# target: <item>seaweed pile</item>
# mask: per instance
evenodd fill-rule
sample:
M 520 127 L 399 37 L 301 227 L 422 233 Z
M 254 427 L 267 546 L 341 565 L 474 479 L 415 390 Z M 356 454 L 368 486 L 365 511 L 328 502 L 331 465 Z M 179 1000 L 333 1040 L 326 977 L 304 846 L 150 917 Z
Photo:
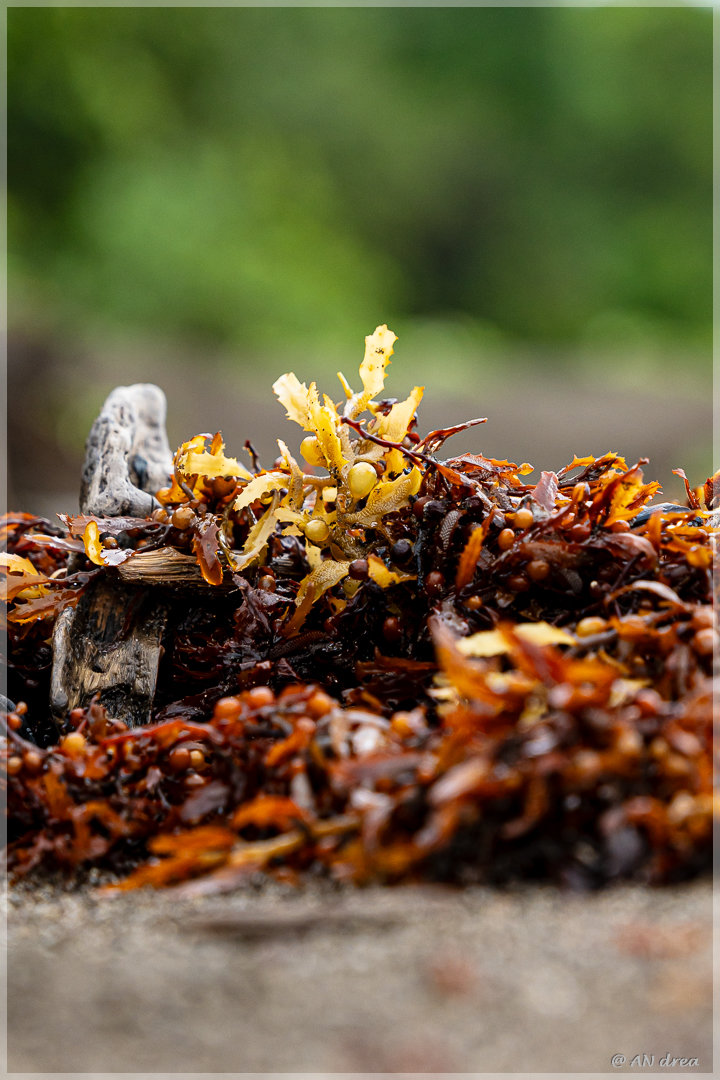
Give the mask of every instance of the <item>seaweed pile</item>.
M 711 867 L 713 659 L 719 638 L 712 600 L 720 474 L 694 489 L 684 476 L 688 504 L 652 503 L 660 488 L 616 453 L 578 459 L 529 483 L 532 467 L 468 453 L 441 461 L 437 453 L 448 438 L 482 419 L 418 436 L 416 412 L 424 390 L 417 386 L 404 402 L 380 397 L 395 337 L 384 325 L 367 338 L 359 393 L 340 375 L 345 401 L 339 405 L 287 374 L 272 389 L 304 433 L 301 466 L 283 441 L 271 469 L 262 469 L 249 442 L 249 467 L 226 455 L 221 435 L 198 435 L 179 447 L 170 484 L 157 493 L 158 507 L 149 519 L 60 516 L 61 526 L 21 513 L 4 518 L 8 692 L 19 704 L 5 715 L 1 757 L 7 791 L 10 871 L 19 876 L 40 866 L 71 871 L 95 866 L 114 874 L 114 889 L 170 885 L 185 895 L 231 888 L 262 873 L 297 882 L 310 873 L 357 882 L 418 879 L 503 882 L 518 877 L 551 878 L 582 889 L 623 877 L 659 883 L 690 877 Z M 96 700 L 69 713 L 58 728 L 47 717 L 52 628 L 60 612 L 108 577 L 156 594 L 172 608 L 150 724 L 130 729 Z

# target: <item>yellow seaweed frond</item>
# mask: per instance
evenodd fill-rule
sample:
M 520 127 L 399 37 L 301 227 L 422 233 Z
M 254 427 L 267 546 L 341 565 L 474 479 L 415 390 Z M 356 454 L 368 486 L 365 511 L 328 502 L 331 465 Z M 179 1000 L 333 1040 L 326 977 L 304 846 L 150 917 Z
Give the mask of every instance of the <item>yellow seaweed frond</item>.
M 389 441 L 400 442 L 407 434 L 412 420 L 423 397 L 424 387 L 415 386 L 406 400 L 393 405 L 386 415 L 377 417 L 372 429 L 373 433 Z
M 309 419 L 312 426 L 309 430 L 313 430 L 317 438 L 320 449 L 327 463 L 328 468 L 338 470 L 348 463 L 343 454 L 341 443 L 337 430 L 340 425 L 340 421 L 334 406 L 326 397 L 326 405 L 320 405 L 316 384 L 312 382 L 308 395 L 309 406 L 308 411 Z
M 380 558 L 373 554 L 368 555 L 368 571 L 370 579 L 383 588 L 396 584 L 408 581 L 416 580 L 417 575 L 407 573 L 400 571 L 396 571 L 390 570 Z
M 365 355 L 359 370 L 364 389 L 364 396 L 366 403 L 376 396 L 384 387 L 385 371 L 390 359 L 397 336 L 384 324 L 377 327 L 373 334 L 365 338 Z
M 306 598 L 311 594 L 313 603 L 328 590 L 338 584 L 349 573 L 350 561 L 336 561 L 332 559 L 326 559 L 318 564 L 300 583 L 300 587 L 295 602 L 298 608 Z
M 353 391 L 342 372 L 337 372 L 337 377 L 341 383 L 342 387 L 347 399 L 351 399 L 353 396 Z
M 422 479 L 422 472 L 414 465 L 409 473 L 404 473 L 390 481 L 382 481 L 371 491 L 364 508 L 347 516 L 349 520 L 356 524 L 370 526 L 379 521 L 384 515 L 399 509 L 406 504 L 410 496 L 418 492 Z
M 499 628 L 480 632 L 458 640 L 455 644 L 459 652 L 468 657 L 487 657 L 501 655 L 510 651 L 512 647 L 512 637 Z M 576 639 L 565 630 L 544 622 L 522 623 L 513 626 L 512 632 L 524 641 L 536 646 L 555 645 L 577 645 Z
M 225 477 L 235 477 L 249 480 L 252 476 L 248 469 L 242 465 L 234 458 L 229 458 L 224 455 L 224 444 L 217 453 L 209 453 L 203 449 L 200 453 L 194 449 L 189 450 L 178 462 L 178 467 L 182 474 L 186 476 L 198 475 L 210 479 Z
M 293 507 L 298 508 L 302 505 L 303 495 L 304 475 L 296 460 L 290 452 L 287 446 L 282 440 L 278 439 L 278 445 L 281 452 L 281 457 L 285 468 L 287 468 L 290 474 L 290 480 L 288 492 L 287 503 Z
M 247 537 L 241 552 L 233 556 L 233 569 L 237 571 L 246 569 L 261 558 L 270 537 L 274 530 L 276 523 L 276 509 L 275 500 L 271 505 L 252 527 Z
M 286 408 L 288 418 L 299 424 L 305 430 L 312 430 L 309 421 L 308 405 L 309 391 L 305 383 L 301 383 L 292 371 L 279 377 L 271 388 L 279 400 Z
M 243 509 L 258 499 L 287 485 L 289 477 L 285 471 L 271 471 L 256 475 L 245 485 L 235 500 L 233 506 L 236 511 Z
M 86 553 L 91 562 L 97 565 L 102 566 L 106 565 L 102 557 L 103 545 L 99 535 L 99 529 L 96 521 L 93 520 L 88 523 L 83 534 L 83 541 Z
M 47 587 L 42 584 L 33 584 L 33 579 L 43 581 L 43 575 L 37 570 L 29 559 L 12 553 L 2 552 L 0 556 L 0 567 L 5 567 L 9 574 L 13 577 L 20 575 L 28 581 L 28 587 L 15 594 L 14 598 L 25 600 L 37 598 L 47 593 Z M 7 600 L 8 588 L 7 582 L 4 589 L 5 598 Z

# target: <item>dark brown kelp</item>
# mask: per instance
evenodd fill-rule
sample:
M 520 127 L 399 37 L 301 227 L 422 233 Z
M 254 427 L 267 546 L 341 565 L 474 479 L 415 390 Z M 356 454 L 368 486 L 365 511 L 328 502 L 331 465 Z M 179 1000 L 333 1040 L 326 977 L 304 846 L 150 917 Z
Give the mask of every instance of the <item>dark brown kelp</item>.
M 187 893 L 231 888 L 259 871 L 297 880 L 311 871 L 353 881 L 418 879 L 503 881 L 529 875 L 586 887 L 625 877 L 662 883 L 707 871 L 711 862 L 713 653 L 717 646 L 712 579 L 718 477 L 687 491 L 687 506 L 652 503 L 660 488 L 614 453 L 580 459 L 529 484 L 531 467 L 469 453 L 441 461 L 436 455 L 445 440 L 475 421 L 419 437 L 414 431 L 421 387 L 402 403 L 379 398 L 394 336 L 382 326 L 368 340 L 358 394 L 342 379 L 346 401 L 339 407 L 289 374 L 274 385 L 291 418 L 304 428 L 302 468 L 283 442 L 271 470 L 227 458 L 220 435 L 193 438 L 176 453 L 172 485 L 156 494 L 162 506 L 149 518 L 62 518 L 62 529 L 20 513 L 5 518 L 9 694 L 22 704 L 8 714 L 2 754 L 7 783 L 10 869 L 102 867 L 124 876 L 117 888 L 172 884 Z M 96 702 L 70 712 L 60 733 L 48 724 L 46 704 L 53 620 L 102 575 L 156 596 L 169 610 L 151 725 L 129 730 Z

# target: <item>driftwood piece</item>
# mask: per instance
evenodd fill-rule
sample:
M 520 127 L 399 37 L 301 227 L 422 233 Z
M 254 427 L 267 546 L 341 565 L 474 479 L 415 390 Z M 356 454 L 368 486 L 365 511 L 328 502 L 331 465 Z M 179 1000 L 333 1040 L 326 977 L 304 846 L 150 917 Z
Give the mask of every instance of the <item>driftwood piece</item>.
M 156 595 L 105 579 L 93 584 L 81 598 L 76 608 L 66 610 L 60 614 L 54 640 L 56 651 L 51 683 L 51 699 L 55 716 L 62 716 L 75 707 L 87 705 L 96 694 L 111 716 L 121 719 L 131 727 L 147 723 L 155 691 L 162 637 L 167 617 L 166 605 L 157 602 Z
M 53 636 L 53 665 L 51 681 L 51 710 L 60 724 L 72 708 L 87 705 L 96 694 L 111 715 L 133 727 L 148 722 L 154 696 L 168 608 L 154 590 L 148 594 L 143 587 L 104 577 L 90 585 L 75 608 L 65 610 L 57 621 Z M 161 389 L 149 384 L 138 384 L 128 387 L 118 387 L 109 395 L 88 437 L 80 493 L 81 513 L 106 517 L 122 516 L 147 517 L 158 504 L 152 492 L 168 484 L 172 463 L 165 427 L 166 401 Z
M 234 587 L 232 581 L 226 579 L 219 585 L 209 585 L 203 577 L 197 561 L 193 556 L 185 555 L 170 546 L 147 551 L 139 550 L 128 559 L 117 566 L 117 572 L 123 581 L 140 585 L 153 585 L 174 588 L 223 591 Z
M 153 384 L 135 384 L 128 387 L 118 387 L 109 395 L 91 429 L 86 445 L 86 454 L 80 490 L 80 508 L 82 513 L 103 516 L 149 516 L 159 505 L 153 493 L 166 485 L 172 471 L 172 457 L 165 428 L 166 402 L 163 392 Z

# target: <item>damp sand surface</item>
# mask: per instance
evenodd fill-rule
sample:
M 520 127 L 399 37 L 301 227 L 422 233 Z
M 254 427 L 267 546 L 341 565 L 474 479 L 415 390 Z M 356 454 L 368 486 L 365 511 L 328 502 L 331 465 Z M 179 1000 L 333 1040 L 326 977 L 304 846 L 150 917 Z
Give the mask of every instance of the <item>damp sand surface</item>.
M 339 888 L 320 883 L 300 888 L 276 884 L 190 900 L 148 890 L 101 898 L 91 881 L 72 888 L 59 881 L 37 880 L 10 887 L 5 898 L 8 915 L 8 1072 L 29 1073 L 416 1073 L 484 1072 L 629 1073 L 634 1055 L 653 1055 L 657 1072 L 712 1072 L 712 887 L 708 880 L 670 887 L 617 886 L 595 894 L 572 894 L 549 886 L 527 885 L 507 890 L 426 886 Z M 698 1069 L 659 1063 L 664 1056 L 699 1060 Z M 625 1069 L 610 1066 L 616 1054 L 626 1055 Z

